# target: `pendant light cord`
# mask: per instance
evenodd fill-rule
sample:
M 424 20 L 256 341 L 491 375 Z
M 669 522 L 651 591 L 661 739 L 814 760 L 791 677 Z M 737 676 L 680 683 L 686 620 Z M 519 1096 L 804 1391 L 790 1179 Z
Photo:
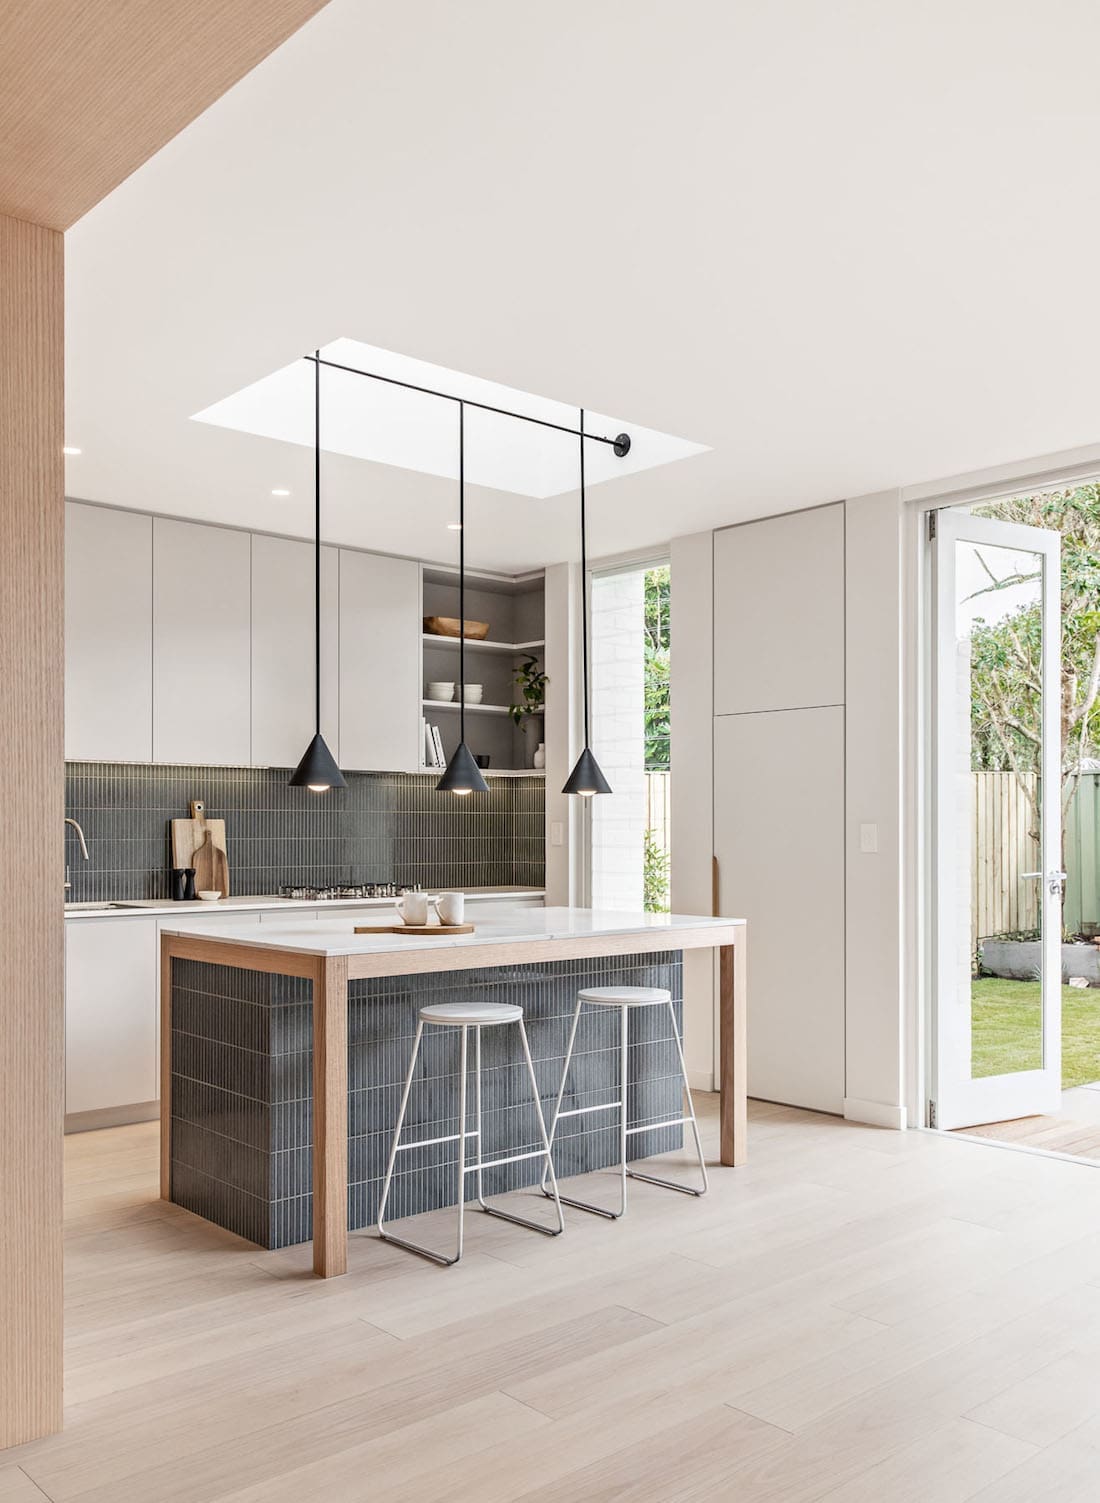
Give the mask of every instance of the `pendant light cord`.
M 584 747 L 588 748 L 590 744 L 589 715 L 589 668 L 586 527 L 585 448 L 584 419 L 584 409 L 580 409 L 579 441 L 580 457 L 580 514 L 581 550 L 582 633 L 584 720 Z
M 460 744 L 465 746 L 465 504 L 464 481 L 464 415 L 465 405 L 461 400 L 458 404 L 459 410 L 459 503 L 460 509 L 459 528 L 460 580 L 459 618 L 460 633 Z
M 315 570 L 315 716 L 317 734 L 321 732 L 321 450 L 320 427 L 321 417 L 320 354 L 318 349 L 315 362 Z

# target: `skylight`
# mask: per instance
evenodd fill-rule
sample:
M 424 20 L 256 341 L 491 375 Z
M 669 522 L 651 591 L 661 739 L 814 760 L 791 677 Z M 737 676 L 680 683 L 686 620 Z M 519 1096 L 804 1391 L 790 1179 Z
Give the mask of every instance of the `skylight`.
M 457 411 L 453 402 L 326 367 L 322 377 L 322 448 L 327 451 L 442 477 L 457 478 Z M 534 498 L 548 498 L 578 489 L 578 445 L 574 437 L 469 407 L 466 414 L 466 476 L 469 483 Z M 313 445 L 313 366 L 301 358 L 193 415 L 195 420 L 246 433 L 305 446 Z M 578 415 L 575 407 L 349 339 L 338 339 L 322 349 L 323 359 L 576 428 Z M 586 431 L 612 436 L 625 430 L 633 440 L 629 455 L 619 460 L 607 445 L 589 444 L 586 453 L 586 481 L 590 485 L 706 452 L 706 446 L 638 426 L 627 419 L 586 412 Z

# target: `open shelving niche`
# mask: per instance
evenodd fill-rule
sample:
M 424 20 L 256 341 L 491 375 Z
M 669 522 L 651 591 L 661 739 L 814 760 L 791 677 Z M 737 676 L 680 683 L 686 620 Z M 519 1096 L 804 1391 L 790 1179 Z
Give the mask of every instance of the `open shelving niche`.
M 466 570 L 466 619 L 489 622 L 489 636 L 482 642 L 466 639 L 467 684 L 482 684 L 482 704 L 466 706 L 466 733 L 471 752 L 490 756 L 486 776 L 542 776 L 542 772 L 531 767 L 527 735 L 513 724 L 507 710 L 520 693 L 513 681 L 515 670 L 531 654 L 544 666 L 545 628 L 545 589 L 543 571 L 513 578 Z M 457 747 L 459 732 L 459 701 L 432 701 L 427 698 L 427 684 L 434 681 L 455 682 L 457 695 L 459 640 L 422 632 L 421 689 L 423 719 L 438 726 L 447 759 Z M 425 565 L 422 570 L 422 616 L 459 617 L 458 569 Z M 553 685 L 547 690 L 547 712 L 552 702 Z M 425 764 L 424 771 L 439 771 Z

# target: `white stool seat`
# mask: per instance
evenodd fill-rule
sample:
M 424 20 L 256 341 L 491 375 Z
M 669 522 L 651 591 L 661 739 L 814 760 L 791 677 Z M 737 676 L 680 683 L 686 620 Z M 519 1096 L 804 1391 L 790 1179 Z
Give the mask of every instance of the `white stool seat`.
M 462 1027 L 467 1026 L 488 1026 L 519 1022 L 524 1015 L 519 1005 L 491 1003 L 453 1003 L 428 1004 L 419 1010 L 419 1017 L 422 1022 Z
M 620 1007 L 627 1006 L 642 1006 L 667 1005 L 671 1000 L 671 993 L 667 989 L 648 987 L 616 986 L 604 986 L 582 989 L 578 995 L 580 1000 L 588 1004 Z

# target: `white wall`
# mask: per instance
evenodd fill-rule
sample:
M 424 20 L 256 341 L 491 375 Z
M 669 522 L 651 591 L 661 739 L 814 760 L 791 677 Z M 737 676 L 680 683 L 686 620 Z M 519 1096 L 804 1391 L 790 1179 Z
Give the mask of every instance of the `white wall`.
M 902 738 L 905 684 L 903 671 L 902 510 L 898 493 L 889 491 L 846 501 L 845 595 L 846 759 L 846 1117 L 885 1126 L 905 1126 L 903 1023 Z M 861 851 L 861 826 L 873 825 L 877 852 Z
M 545 574 L 545 670 L 548 676 L 547 694 L 556 708 L 546 721 L 546 847 L 545 898 L 547 906 L 583 906 L 587 900 L 584 867 L 585 843 L 585 811 L 578 807 L 582 801 L 561 792 L 582 745 L 580 572 L 579 564 L 563 563 L 548 567 Z
M 644 572 L 640 569 L 593 577 L 590 613 L 592 695 L 591 739 L 593 751 L 615 795 L 591 800 L 591 845 L 592 907 L 600 909 L 638 912 L 644 908 L 644 840 L 646 825 L 644 742 Z
M 670 552 L 670 573 L 672 597 L 671 676 L 673 685 L 671 754 L 676 769 L 671 779 L 671 866 L 670 903 L 673 912 L 701 915 L 713 914 L 713 533 L 708 531 L 672 540 Z M 718 1087 L 715 1065 L 715 961 L 712 951 L 684 951 L 684 1045 L 690 1083 L 694 1089 L 712 1090 Z

